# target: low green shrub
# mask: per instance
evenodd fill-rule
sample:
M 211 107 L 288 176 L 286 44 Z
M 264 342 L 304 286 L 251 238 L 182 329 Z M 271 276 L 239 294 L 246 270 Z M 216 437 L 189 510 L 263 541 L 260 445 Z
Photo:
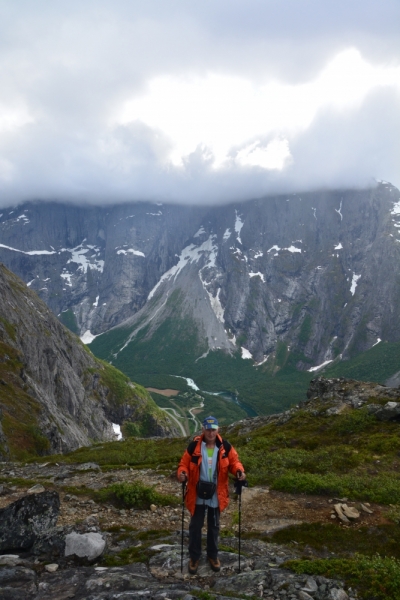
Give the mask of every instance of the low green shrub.
M 96 495 L 98 500 L 103 502 L 115 500 L 120 504 L 128 508 L 145 509 L 149 509 L 151 504 L 164 506 L 169 505 L 177 505 L 181 501 L 175 496 L 163 494 L 156 491 L 153 487 L 147 486 L 139 482 L 128 483 L 124 482 L 122 483 L 116 483 L 101 490 Z
M 288 562 L 284 565 L 297 573 L 305 573 L 313 575 L 321 575 L 326 577 L 344 579 L 348 586 L 356 587 L 362 598 L 378 600 L 400 600 L 400 563 L 398 559 L 376 555 L 372 558 L 356 554 L 353 558 L 343 559 L 294 560 Z
M 363 476 L 359 476 L 352 474 L 339 475 L 331 473 L 325 475 L 309 473 L 304 473 L 293 470 L 288 470 L 273 482 L 272 487 L 277 490 L 292 493 L 301 493 L 336 496 L 346 496 L 354 500 L 356 499 L 370 501 L 388 505 L 400 503 L 400 479 L 396 478 L 391 474 L 384 474 L 371 477 L 367 475 Z

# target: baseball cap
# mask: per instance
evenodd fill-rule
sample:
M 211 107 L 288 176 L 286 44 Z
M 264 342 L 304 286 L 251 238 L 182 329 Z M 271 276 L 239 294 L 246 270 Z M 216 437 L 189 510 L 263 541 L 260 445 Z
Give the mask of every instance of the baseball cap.
M 218 421 L 215 417 L 211 416 L 209 416 L 204 419 L 203 424 L 204 429 L 217 429 L 219 428 Z

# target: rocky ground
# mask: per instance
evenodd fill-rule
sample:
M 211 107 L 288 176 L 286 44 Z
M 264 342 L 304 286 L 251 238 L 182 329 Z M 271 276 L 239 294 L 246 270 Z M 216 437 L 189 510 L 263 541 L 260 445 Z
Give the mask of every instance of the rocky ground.
M 114 482 L 139 480 L 148 485 L 154 485 L 157 491 L 181 496 L 181 488 L 174 478 L 149 470 L 135 471 L 131 469 L 102 472 L 99 466 L 93 463 L 78 465 L 37 464 L 25 465 L 1 463 L 0 510 L 25 497 L 46 490 L 57 490 L 60 500 L 58 519 L 49 546 L 39 545 L 37 550 L 11 552 L 0 543 L 0 599 L 60 599 L 68 598 L 98 600 L 125 599 L 139 597 L 160 600 L 170 598 L 190 598 L 206 591 L 217 597 L 235 597 L 244 594 L 275 599 L 298 599 L 343 600 L 357 597 L 353 590 L 344 590 L 342 584 L 319 577 L 298 576 L 279 566 L 287 560 L 296 557 L 296 549 L 280 546 L 269 542 L 267 535 L 288 525 L 303 522 L 328 522 L 339 519 L 337 507 L 340 502 L 360 515 L 346 526 L 376 525 L 385 522 L 384 509 L 377 505 L 362 506 L 342 499 L 284 494 L 261 487 L 244 489 L 241 506 L 241 569 L 238 573 L 238 502 L 233 500 L 221 517 L 222 551 L 220 556 L 222 565 L 221 573 L 213 573 L 203 560 L 196 576 L 187 574 L 187 529 L 190 515 L 184 510 L 184 544 L 183 569 L 181 573 L 181 507 L 158 507 L 153 505 L 150 510 L 121 509 L 109 504 L 96 503 L 90 496 L 90 490 L 98 490 Z M 75 555 L 64 556 L 65 536 L 78 535 L 104 539 L 99 557 L 79 558 Z

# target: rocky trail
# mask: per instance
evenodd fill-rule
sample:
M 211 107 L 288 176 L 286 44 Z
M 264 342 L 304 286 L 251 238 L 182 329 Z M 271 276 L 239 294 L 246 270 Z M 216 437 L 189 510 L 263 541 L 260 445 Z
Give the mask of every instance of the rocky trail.
M 238 573 L 238 503 L 233 500 L 221 517 L 221 572 L 213 573 L 203 558 L 197 576 L 187 574 L 187 531 L 190 515 L 185 509 L 183 569 L 181 573 L 181 506 L 151 506 L 149 510 L 123 509 L 107 503 L 94 502 L 90 492 L 117 482 L 140 482 L 153 486 L 159 492 L 181 496 L 181 488 L 173 476 L 166 476 L 151 470 L 115 470 L 103 472 L 96 463 L 68 465 L 1 463 L 0 468 L 0 567 L 0 599 L 73 599 L 102 600 L 140 598 L 162 599 L 199 597 L 206 592 L 218 598 L 231 598 L 246 595 L 276 599 L 344 600 L 357 597 L 353 590 L 344 590 L 341 582 L 295 574 L 281 566 L 286 560 L 301 556 L 295 545 L 280 546 L 268 540 L 268 535 L 291 524 L 338 521 L 343 506 L 354 513 L 352 518 L 340 526 L 357 527 L 364 525 L 373 526 L 385 522 L 384 510 L 378 505 L 361 506 L 343 499 L 285 494 L 258 487 L 244 489 L 241 506 L 241 571 Z M 17 540 L 28 539 L 31 534 L 31 541 L 24 544 Z

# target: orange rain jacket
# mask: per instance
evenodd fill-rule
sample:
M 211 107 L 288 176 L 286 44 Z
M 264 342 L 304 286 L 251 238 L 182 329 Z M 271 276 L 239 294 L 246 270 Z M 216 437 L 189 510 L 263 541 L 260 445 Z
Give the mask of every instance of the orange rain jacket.
M 227 506 L 229 502 L 228 477 L 229 472 L 235 476 L 238 470 L 244 471 L 244 468 L 238 457 L 237 451 L 227 441 L 226 443 L 218 433 L 216 439 L 216 444 L 218 448 L 217 469 L 218 476 L 217 483 L 217 495 L 220 511 L 224 510 Z M 195 511 L 197 495 L 196 488 L 200 475 L 200 466 L 202 461 L 201 444 L 203 440 L 203 435 L 197 437 L 189 445 L 182 457 L 177 470 L 177 478 L 184 471 L 188 477 L 185 501 L 189 512 L 193 515 Z

